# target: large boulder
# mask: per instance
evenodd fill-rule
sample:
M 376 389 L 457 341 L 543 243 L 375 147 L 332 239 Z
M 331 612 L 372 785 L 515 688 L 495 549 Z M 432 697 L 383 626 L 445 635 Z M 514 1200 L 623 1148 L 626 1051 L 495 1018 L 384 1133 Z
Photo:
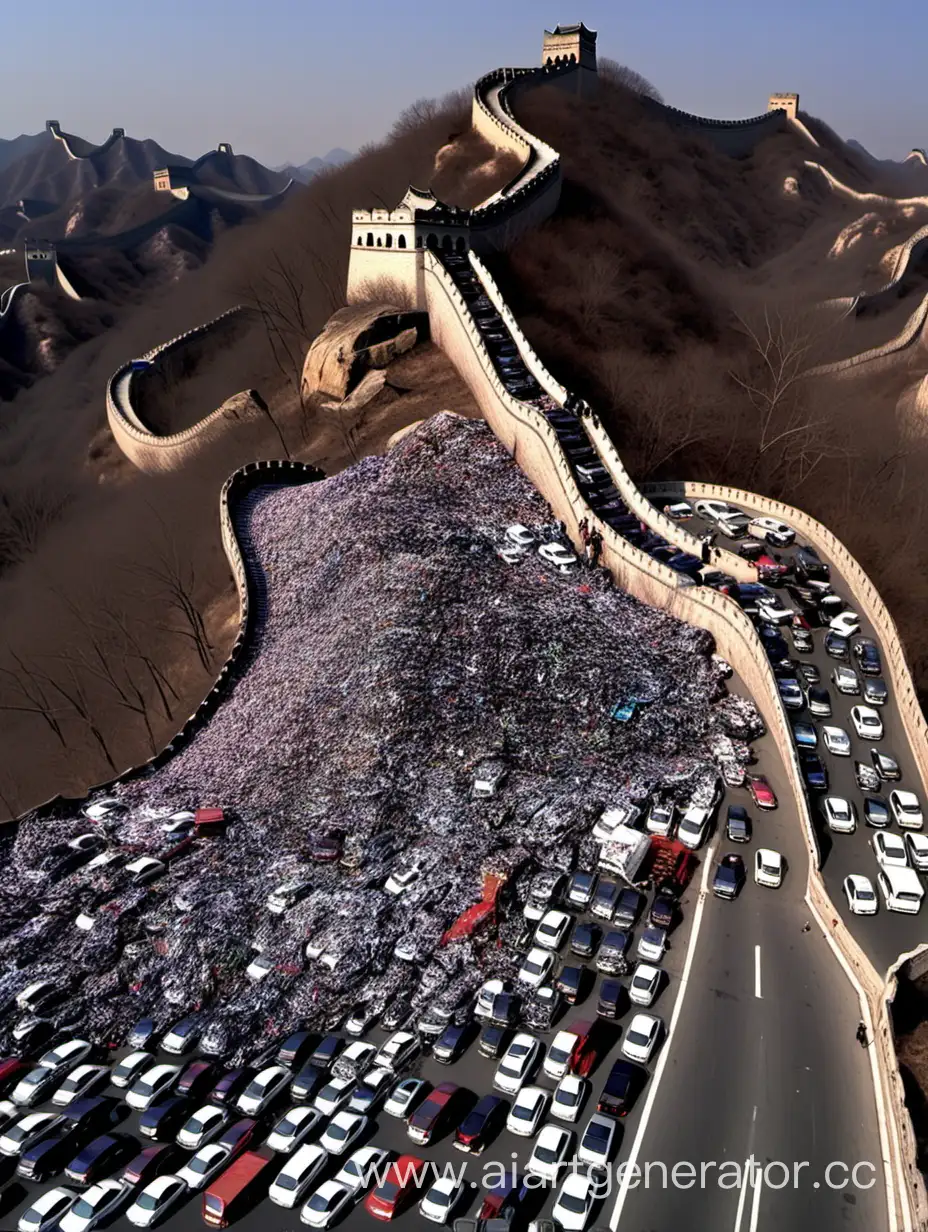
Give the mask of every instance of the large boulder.
M 343 401 L 370 369 L 383 369 L 397 356 L 409 350 L 426 334 L 426 314 L 402 311 L 393 305 L 351 305 L 334 313 L 319 336 L 311 344 L 302 372 L 302 387 L 304 397 L 320 394 Z

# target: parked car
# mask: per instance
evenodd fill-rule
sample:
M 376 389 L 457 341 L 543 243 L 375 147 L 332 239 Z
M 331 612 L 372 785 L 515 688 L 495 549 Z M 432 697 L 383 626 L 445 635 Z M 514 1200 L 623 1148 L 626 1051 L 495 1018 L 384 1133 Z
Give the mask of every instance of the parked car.
M 507 1102 L 500 1097 L 490 1094 L 482 1097 L 455 1130 L 454 1146 L 461 1151 L 480 1155 L 505 1122 L 508 1108 Z
M 531 1035 L 521 1033 L 516 1035 L 498 1066 L 494 1079 L 494 1085 L 508 1093 L 515 1094 L 531 1078 L 541 1059 L 541 1043 Z
M 857 874 L 850 874 L 844 879 L 843 887 L 850 912 L 857 915 L 871 915 L 876 914 L 878 905 L 876 895 L 871 882 L 867 877 Z
M 139 1050 L 129 1054 L 120 1061 L 112 1070 L 111 1083 L 118 1088 L 124 1088 L 131 1087 L 142 1074 L 151 1068 L 155 1060 L 154 1054 L 143 1050 Z
M 777 805 L 777 797 L 765 776 L 754 775 L 748 777 L 748 787 L 753 800 L 756 806 L 763 809 L 775 809 Z
M 750 841 L 752 832 L 750 819 L 746 809 L 742 806 L 736 805 L 730 805 L 727 810 L 726 837 L 731 841 L 742 843 Z
M 745 877 L 744 861 L 739 855 L 732 853 L 727 853 L 720 858 L 713 880 L 712 889 L 715 896 L 731 900 L 737 897 L 744 883 Z

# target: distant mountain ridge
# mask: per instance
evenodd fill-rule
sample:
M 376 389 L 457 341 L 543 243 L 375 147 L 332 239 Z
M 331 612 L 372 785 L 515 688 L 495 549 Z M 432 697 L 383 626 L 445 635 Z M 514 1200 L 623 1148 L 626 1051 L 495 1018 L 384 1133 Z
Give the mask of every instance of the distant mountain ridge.
M 321 172 L 327 169 L 340 166 L 352 159 L 355 155 L 337 146 L 322 157 L 316 156 L 297 166 L 290 164 L 279 165 L 273 169 L 302 183 L 307 183 Z

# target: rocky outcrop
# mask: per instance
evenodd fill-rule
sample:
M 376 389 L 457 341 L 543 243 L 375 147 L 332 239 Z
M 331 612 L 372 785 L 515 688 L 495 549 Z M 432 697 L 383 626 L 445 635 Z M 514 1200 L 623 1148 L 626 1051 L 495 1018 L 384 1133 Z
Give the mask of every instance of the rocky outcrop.
M 339 310 L 330 318 L 322 332 L 311 344 L 302 372 L 303 395 L 307 398 L 320 394 L 343 402 L 370 371 L 385 368 L 393 359 L 409 350 L 426 334 L 427 326 L 424 314 L 405 312 L 389 304 L 354 306 Z

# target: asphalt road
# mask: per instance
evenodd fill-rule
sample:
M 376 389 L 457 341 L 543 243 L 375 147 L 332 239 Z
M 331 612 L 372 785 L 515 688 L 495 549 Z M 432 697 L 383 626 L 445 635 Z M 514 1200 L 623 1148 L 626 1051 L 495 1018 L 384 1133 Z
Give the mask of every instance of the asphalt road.
M 810 805 L 818 836 L 822 859 L 822 870 L 831 901 L 877 970 L 883 974 L 899 955 L 928 939 L 924 910 L 916 916 L 887 911 L 881 897 L 877 916 L 863 917 L 850 914 L 843 890 L 844 878 L 851 873 L 865 874 L 876 888 L 877 862 L 870 843 L 875 831 L 863 824 L 863 796 L 854 777 L 853 764 L 856 759 L 870 765 L 870 749 L 874 746 L 896 758 L 901 770 L 901 782 L 882 784 L 884 796 L 896 785 L 913 791 L 921 798 L 922 790 L 914 758 L 894 699 L 890 680 L 884 675 L 890 694 L 880 711 L 884 726 L 884 738 L 875 745 L 858 739 L 850 719 L 851 708 L 863 699 L 838 693 L 829 677 L 839 661 L 828 657 L 823 646 L 825 629 L 812 630 L 816 650 L 810 655 L 790 654 L 798 661 L 815 663 L 831 696 L 832 718 L 815 720 L 806 710 L 788 713 L 790 718 L 814 723 L 820 733 L 824 722 L 844 728 L 851 740 L 851 757 L 834 757 L 824 749 L 820 737 L 818 752 L 827 767 L 830 794 L 842 796 L 856 803 L 859 823 L 854 835 L 832 833 L 822 824 L 814 792 Z M 830 564 L 832 588 L 855 608 L 852 590 L 825 554 L 822 558 Z M 881 644 L 875 631 L 861 613 L 861 634 Z M 699 534 L 707 525 L 697 517 L 684 524 Z M 736 551 L 737 543 L 719 535 L 719 542 Z M 776 549 L 785 561 L 796 549 Z M 744 505 L 744 512 L 751 516 L 763 512 Z M 792 605 L 789 593 L 781 588 L 785 604 Z M 890 829 L 897 835 L 900 831 L 893 821 Z
M 757 1229 L 866 1229 L 877 1232 L 889 1226 L 869 1058 L 853 1037 L 859 1016 L 857 997 L 817 927 L 802 931 L 810 916 L 804 900 L 808 857 L 781 760 L 769 735 L 755 744 L 759 772 L 767 775 L 781 803 L 777 810 L 763 813 L 753 808 L 747 791 L 729 788 L 725 803 L 745 803 L 755 825 L 752 843 L 738 846 L 717 835 L 716 857 L 731 850 L 743 855 L 750 873 L 740 896 L 732 903 L 708 895 L 682 1007 L 666 1065 L 637 1158 L 641 1181 L 629 1189 L 616 1222 L 620 1232 L 662 1232 L 685 1228 L 753 1232 Z M 773 847 L 786 857 L 787 874 L 779 890 L 755 885 L 749 864 L 758 845 Z M 833 1161 L 864 1164 L 856 1174 L 866 1188 L 830 1189 L 825 1171 Z M 733 1163 L 742 1169 L 751 1155 L 771 1182 L 741 1193 Z M 692 1188 L 674 1187 L 672 1167 L 682 1162 L 694 1164 L 693 1172 L 680 1168 L 681 1182 L 692 1180 Z M 827 1175 L 834 1184 L 854 1179 L 837 1168 Z M 671 1179 L 665 1186 L 661 1163 Z

